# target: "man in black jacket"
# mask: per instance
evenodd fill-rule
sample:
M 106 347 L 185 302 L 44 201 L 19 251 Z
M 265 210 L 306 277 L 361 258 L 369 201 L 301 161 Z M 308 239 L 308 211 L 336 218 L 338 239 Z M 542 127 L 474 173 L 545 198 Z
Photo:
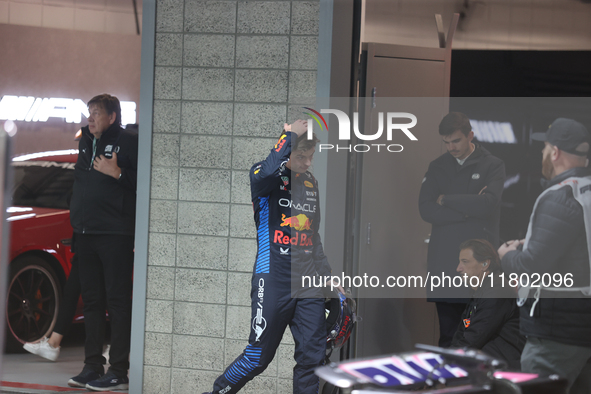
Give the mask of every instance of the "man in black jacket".
M 131 328 L 131 303 L 136 195 L 138 134 L 121 128 L 121 110 L 119 100 L 114 96 L 103 94 L 91 99 L 88 103 L 89 113 L 88 126 L 82 128 L 78 158 L 75 168 L 75 177 L 70 215 L 79 263 L 80 280 L 84 311 L 86 335 L 85 350 L 85 366 L 81 373 L 68 381 L 69 386 L 87 388 L 92 390 L 105 391 L 128 388 L 129 353 Z M 111 327 L 110 367 L 106 375 L 103 366 L 107 360 L 101 355 L 105 333 L 105 310 L 108 310 Z
M 428 268 L 431 275 L 440 275 L 455 276 L 460 243 L 473 238 L 485 239 L 498 247 L 498 238 L 501 196 L 505 177 L 504 163 L 479 145 L 472 142 L 474 135 L 468 117 L 464 114 L 457 112 L 451 112 L 443 118 L 439 126 L 439 131 L 448 152 L 431 162 L 422 184 L 419 199 L 419 209 L 422 219 L 432 224 L 432 229 L 428 250 Z M 467 300 L 470 296 L 466 289 L 451 288 L 447 286 L 429 294 L 429 301 L 435 301 L 439 319 L 440 332 L 439 347 L 449 347 Z
M 505 283 L 500 275 L 501 271 L 500 261 L 496 249 L 487 240 L 473 239 L 460 244 L 460 260 L 457 270 L 461 275 L 466 275 L 467 282 L 474 292 L 471 299 L 463 313 L 456 332 L 451 343 L 451 347 L 481 349 L 486 353 L 508 363 L 509 368 L 519 371 L 521 354 L 525 343 L 525 338 L 519 332 L 519 311 L 515 301 L 516 291 Z
M 548 180 L 545 191 L 539 196 L 534 206 L 525 240 L 508 242 L 499 248 L 503 269 L 508 274 L 528 275 L 530 284 L 538 278 L 536 292 L 523 287 L 520 291 L 520 329 L 528 339 L 521 358 L 522 371 L 547 375 L 556 373 L 566 377 L 571 386 L 591 356 L 591 311 L 590 260 L 589 248 L 591 216 L 591 171 L 587 168 L 590 137 L 584 125 L 571 119 L 560 118 L 554 121 L 546 133 L 535 133 L 531 138 L 544 141 L 542 174 Z M 550 283 L 543 278 L 553 278 Z

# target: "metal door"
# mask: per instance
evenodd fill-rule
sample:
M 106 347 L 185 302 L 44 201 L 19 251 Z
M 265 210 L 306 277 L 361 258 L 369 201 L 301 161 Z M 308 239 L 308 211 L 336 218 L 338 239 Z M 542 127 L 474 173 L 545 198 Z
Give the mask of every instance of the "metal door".
M 9 269 L 8 266 L 10 231 L 10 227 L 7 218 L 6 209 L 10 202 L 10 194 L 11 189 L 10 184 L 11 177 L 10 156 L 10 138 L 5 130 L 5 126 L 0 124 L 0 214 L 0 309 L 0 315 L 2 323 L 0 323 L 0 349 L 4 349 L 5 331 L 5 322 L 4 324 L 7 290 L 8 273 Z M 2 353 L 0 353 L 0 371 L 2 371 Z M 13 123 L 9 121 L 5 123 Z M 12 125 L 11 128 L 16 126 Z
M 457 18 L 453 19 L 446 44 L 441 48 L 425 48 L 369 43 L 363 45 L 365 65 L 360 82 L 360 96 L 366 96 L 365 130 L 377 130 L 377 114 L 387 97 L 408 98 L 404 100 L 419 120 L 416 130 L 417 141 L 411 141 L 401 134 L 390 142 L 399 142 L 404 148 L 402 152 L 389 154 L 358 154 L 360 173 L 357 212 L 358 224 L 358 260 L 354 266 L 354 274 L 375 273 L 383 280 L 391 274 L 393 265 L 398 267 L 397 274 L 426 276 L 427 247 L 430 225 L 421 219 L 418 209 L 418 197 L 421 183 L 429 163 L 444 151 L 438 131 L 438 123 L 448 111 L 448 103 L 452 36 Z M 362 357 L 410 350 L 416 343 L 436 344 L 438 337 L 438 326 L 434 304 L 426 302 L 425 291 L 404 293 L 400 288 L 397 298 L 364 298 L 372 293 L 366 288 L 360 288 L 359 313 L 363 320 L 357 327 L 356 347 L 352 355 Z

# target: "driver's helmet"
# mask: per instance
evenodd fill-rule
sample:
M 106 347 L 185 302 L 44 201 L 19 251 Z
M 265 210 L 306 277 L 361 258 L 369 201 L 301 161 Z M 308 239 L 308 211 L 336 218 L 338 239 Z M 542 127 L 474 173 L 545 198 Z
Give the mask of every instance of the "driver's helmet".
M 354 300 L 347 295 L 335 290 L 332 297 L 327 299 L 325 303 L 327 336 L 327 349 L 341 348 L 348 339 L 356 322 L 356 304 Z

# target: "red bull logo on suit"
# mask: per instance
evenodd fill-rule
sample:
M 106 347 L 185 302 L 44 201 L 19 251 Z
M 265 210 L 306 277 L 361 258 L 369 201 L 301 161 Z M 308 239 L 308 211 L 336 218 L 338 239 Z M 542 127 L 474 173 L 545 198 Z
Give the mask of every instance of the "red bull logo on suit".
M 283 227 L 288 226 L 294 228 L 299 231 L 307 230 L 311 230 L 312 221 L 304 214 L 300 214 L 296 216 L 286 217 L 286 215 L 282 213 L 282 223 L 279 225 Z

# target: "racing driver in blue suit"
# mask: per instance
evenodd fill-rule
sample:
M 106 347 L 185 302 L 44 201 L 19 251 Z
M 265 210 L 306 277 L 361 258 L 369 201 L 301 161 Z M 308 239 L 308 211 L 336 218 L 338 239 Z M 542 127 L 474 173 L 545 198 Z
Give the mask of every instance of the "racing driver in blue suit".
M 319 201 L 317 181 L 308 170 L 311 164 L 318 140 L 315 135 L 311 140 L 307 138 L 307 121 L 299 120 L 290 125 L 285 124 L 284 131 L 266 159 L 254 165 L 250 171 L 251 190 L 257 234 L 257 255 L 252 278 L 251 301 L 252 316 L 249 343 L 244 351 L 215 381 L 213 393 L 229 394 L 238 392 L 246 383 L 264 371 L 273 358 L 283 336 L 285 329 L 289 325 L 295 341 L 293 392 L 299 394 L 318 393 L 319 380 L 313 370 L 324 361 L 327 336 L 325 325 L 325 308 L 321 290 L 317 288 L 302 288 L 302 275 L 313 277 L 319 275 L 323 278 L 332 274 L 324 252 L 318 232 L 320 218 Z

